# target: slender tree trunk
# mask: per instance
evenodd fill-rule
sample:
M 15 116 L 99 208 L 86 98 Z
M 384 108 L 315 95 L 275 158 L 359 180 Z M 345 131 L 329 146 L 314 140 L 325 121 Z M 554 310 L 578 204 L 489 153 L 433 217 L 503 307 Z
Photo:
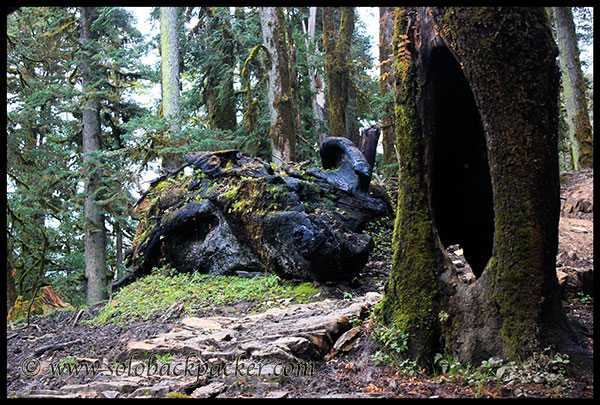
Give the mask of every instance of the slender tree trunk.
M 554 62 L 557 53 L 546 14 L 542 8 L 479 8 L 432 8 L 402 9 L 396 16 L 394 39 L 394 76 L 396 84 L 396 129 L 400 161 L 398 206 L 394 237 L 393 266 L 377 316 L 386 323 L 393 324 L 410 333 L 409 354 L 426 366 L 434 353 L 446 350 L 473 364 L 494 356 L 519 360 L 551 344 L 576 355 L 564 310 L 561 305 L 555 265 L 558 244 L 559 194 L 557 133 L 559 72 Z M 474 284 L 462 284 L 439 239 L 444 230 L 447 239 L 464 237 L 465 228 L 472 240 L 493 238 L 493 249 L 479 252 L 487 262 Z M 486 212 L 470 210 L 451 228 L 438 213 L 457 196 L 433 194 L 436 178 L 445 178 L 444 170 L 453 170 L 454 181 L 466 190 L 465 198 L 480 201 Z M 460 142 L 465 152 L 440 150 L 440 146 Z M 493 216 L 493 227 L 485 226 L 489 214 Z
M 300 95 L 300 86 L 298 82 L 298 73 L 296 65 L 296 45 L 292 33 L 292 27 L 291 22 L 286 24 L 289 54 L 288 61 L 289 59 L 290 73 L 290 81 L 291 93 L 294 97 L 293 102 L 294 115 L 296 120 L 295 127 L 297 132 L 297 136 L 302 134 L 302 121 L 299 107 L 300 103 L 299 97 Z M 288 9 L 287 18 L 289 22 L 290 17 Z
M 323 10 L 324 49 L 326 58 L 325 67 L 327 78 L 327 99 L 329 120 L 330 136 L 339 137 L 346 137 L 350 139 L 358 146 L 359 136 L 353 129 L 347 127 L 348 114 L 347 110 L 350 93 L 349 87 L 351 86 L 348 69 L 348 56 L 350 52 L 351 41 L 354 29 L 354 9 L 350 7 L 342 8 L 339 32 L 335 30 L 334 17 L 334 8 L 326 7 Z
M 393 58 L 392 45 L 395 11 L 390 7 L 380 7 L 379 56 L 380 72 L 379 85 L 381 94 L 386 100 L 394 93 Z M 385 103 L 381 129 L 383 152 L 383 171 L 388 176 L 396 176 L 397 172 L 390 167 L 397 163 L 397 158 L 395 144 L 394 108 L 393 99 Z
M 208 84 L 204 91 L 208 106 L 209 120 L 210 127 L 214 129 L 229 130 L 233 131 L 237 128 L 237 123 L 234 92 L 234 77 L 235 53 L 234 38 L 229 21 L 213 13 L 209 25 L 214 30 L 220 29 L 223 35 L 218 47 L 218 51 L 223 55 L 222 64 L 217 69 L 211 68 L 209 75 Z
M 161 40 L 161 55 L 162 61 L 161 68 L 162 76 L 161 80 L 162 84 L 162 102 L 163 116 L 167 118 L 170 122 L 168 141 L 170 147 L 176 147 L 179 143 L 178 139 L 181 129 L 181 118 L 179 72 L 178 20 L 177 7 L 160 7 L 160 14 Z M 180 166 L 183 162 L 183 158 L 180 153 L 168 152 L 163 154 L 162 165 L 164 169 L 171 171 Z
M 327 112 L 325 96 L 325 88 L 324 81 L 316 67 L 310 72 L 310 88 L 314 95 L 312 102 L 312 109 L 316 127 L 315 131 L 318 137 L 319 146 L 327 136 L 329 136 L 326 125 L 327 121 Z M 317 49 L 317 43 L 315 38 L 317 15 L 318 7 L 310 7 L 309 14 L 308 26 L 309 42 Z
M 92 304 L 106 299 L 107 275 L 106 277 L 105 219 L 101 209 L 97 203 L 95 194 L 101 184 L 101 174 L 94 161 L 93 153 L 101 150 L 100 106 L 98 97 L 93 94 L 93 86 L 95 76 L 91 54 L 97 45 L 93 43 L 97 35 L 91 29 L 91 25 L 97 15 L 95 8 L 80 7 L 81 29 L 80 40 L 87 54 L 83 58 L 81 62 L 82 82 L 82 87 L 86 96 L 82 109 L 83 139 L 83 161 L 91 170 L 92 174 L 86 179 L 85 188 L 84 214 L 85 218 L 85 275 L 87 280 L 86 303 Z
M 570 7 L 553 7 L 556 24 L 557 42 L 560 54 L 559 59 L 562 75 L 563 89 L 567 113 L 567 121 L 571 143 L 572 156 L 575 169 L 593 167 L 593 139 L 586 98 L 586 87 L 581 67 L 578 44 L 572 12 Z
M 291 87 L 289 60 L 289 50 L 282 8 L 278 7 L 260 7 L 259 12 L 263 36 L 263 43 L 269 54 L 268 70 L 268 97 L 271 122 L 270 134 L 272 149 L 272 161 L 277 166 L 296 160 L 295 152 L 296 135 L 294 107 L 293 103 L 294 99 Z
M 116 254 L 115 272 L 117 276 L 119 272 L 123 266 L 123 232 L 119 221 L 116 218 L 114 228 L 115 226 L 115 232 L 116 246 L 115 244 Z

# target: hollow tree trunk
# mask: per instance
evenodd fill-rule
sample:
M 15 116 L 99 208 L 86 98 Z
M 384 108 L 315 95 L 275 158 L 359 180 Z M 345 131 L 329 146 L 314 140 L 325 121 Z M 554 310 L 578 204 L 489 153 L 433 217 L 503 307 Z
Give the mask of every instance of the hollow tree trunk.
M 259 12 L 263 36 L 263 43 L 269 54 L 268 73 L 268 96 L 271 124 L 270 134 L 272 147 L 272 161 L 277 166 L 295 160 L 296 129 L 295 125 L 295 110 L 293 104 L 294 97 L 291 93 L 291 83 L 289 61 L 289 51 L 282 7 L 260 7 Z
M 559 194 L 557 134 L 559 73 L 555 63 L 556 50 L 543 8 L 504 8 L 421 8 L 400 10 L 395 23 L 394 39 L 397 141 L 400 157 L 398 208 L 395 229 L 393 267 L 378 314 L 382 321 L 399 326 L 410 334 L 409 355 L 424 364 L 430 362 L 433 352 L 446 350 L 473 364 L 493 356 L 515 359 L 525 357 L 553 342 L 566 350 L 572 336 L 560 301 L 555 265 L 558 244 Z M 464 243 L 466 259 L 480 265 L 477 282 L 471 284 L 462 283 L 442 247 L 455 242 Z M 475 201 L 482 208 L 459 211 L 460 221 L 449 220 L 442 208 L 456 198 Z M 457 193 L 452 194 L 438 184 L 449 172 L 453 177 Z M 444 152 L 444 145 L 460 144 L 460 149 Z

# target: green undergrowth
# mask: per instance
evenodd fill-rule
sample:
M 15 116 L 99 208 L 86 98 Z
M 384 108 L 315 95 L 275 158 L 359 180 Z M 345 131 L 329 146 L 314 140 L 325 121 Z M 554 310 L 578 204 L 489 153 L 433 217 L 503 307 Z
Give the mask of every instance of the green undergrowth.
M 495 357 L 482 361 L 479 366 L 461 362 L 449 354 L 437 353 L 428 368 L 419 367 L 415 361 L 411 359 L 408 353 L 408 343 L 409 337 L 406 331 L 396 326 L 391 327 L 375 323 L 370 329 L 371 337 L 380 347 L 370 356 L 377 366 L 389 366 L 400 375 L 415 377 L 419 376 L 427 378 L 438 384 L 465 384 L 472 387 L 475 397 L 485 397 L 502 387 L 511 389 L 518 388 L 525 390 L 530 386 L 535 389 L 536 386 L 544 387 L 547 396 L 563 396 L 572 386 L 572 382 L 569 378 L 567 366 L 570 362 L 568 355 L 557 352 L 549 347 L 532 355 L 523 362 L 507 361 Z
M 250 307 L 255 311 L 283 304 L 306 303 L 318 300 L 319 290 L 309 282 L 299 284 L 294 282 L 281 280 L 277 275 L 269 274 L 260 275 L 252 278 L 241 278 L 234 276 L 219 276 L 193 273 L 193 274 L 171 272 L 166 275 L 161 271 L 155 269 L 151 274 L 136 281 L 120 290 L 107 305 L 102 308 L 98 316 L 91 321 L 95 324 L 116 323 L 129 323 L 142 320 L 147 320 L 164 313 L 172 306 L 178 304 L 183 305 L 185 313 L 191 315 L 195 313 L 245 302 L 251 303 Z

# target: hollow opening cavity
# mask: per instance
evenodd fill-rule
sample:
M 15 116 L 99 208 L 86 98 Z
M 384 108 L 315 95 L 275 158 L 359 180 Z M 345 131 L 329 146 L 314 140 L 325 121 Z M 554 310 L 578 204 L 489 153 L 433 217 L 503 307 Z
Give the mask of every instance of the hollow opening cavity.
M 432 105 L 431 174 L 431 200 L 436 225 L 441 242 L 446 248 L 457 243 L 463 248 L 465 258 L 476 276 L 480 276 L 492 254 L 494 231 L 493 197 L 491 179 L 487 156 L 486 138 L 476 104 L 470 87 L 457 61 L 446 48 L 441 47 L 432 51 L 430 68 Z

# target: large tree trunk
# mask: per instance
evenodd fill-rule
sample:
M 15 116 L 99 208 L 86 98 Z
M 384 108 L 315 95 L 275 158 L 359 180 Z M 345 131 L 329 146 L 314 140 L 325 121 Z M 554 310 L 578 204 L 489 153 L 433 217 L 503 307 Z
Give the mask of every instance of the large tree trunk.
M 289 61 L 288 57 L 289 52 L 282 7 L 260 7 L 259 12 L 263 36 L 263 43 L 269 54 L 268 71 L 268 97 L 271 122 L 270 134 L 272 147 L 272 161 L 278 167 L 285 163 L 295 160 L 296 133 L 294 108 L 293 103 L 294 97 L 291 93 L 291 83 Z
M 326 7 L 323 10 L 323 37 L 325 56 L 325 69 L 327 77 L 327 99 L 330 136 L 337 137 L 345 137 L 351 140 L 358 146 L 359 136 L 358 132 L 348 127 L 348 102 L 351 95 L 351 85 L 348 67 L 351 41 L 354 30 L 354 10 L 351 6 L 342 8 L 339 32 L 335 30 L 334 13 L 334 8 Z
M 97 96 L 93 94 L 94 90 L 92 87 L 96 81 L 91 60 L 96 45 L 94 41 L 97 35 L 90 28 L 97 15 L 96 9 L 83 7 L 80 10 L 81 27 L 80 40 L 86 51 L 81 61 L 82 87 L 86 96 L 82 109 L 83 139 L 83 163 L 88 165 L 92 174 L 86 179 L 85 186 L 84 214 L 85 218 L 85 275 L 87 279 L 86 301 L 89 305 L 107 299 L 107 290 L 105 235 L 106 235 L 104 214 L 96 201 L 96 192 L 101 185 L 101 174 L 93 160 L 93 153 L 101 150 L 100 104 Z
M 379 54 L 380 73 L 379 84 L 381 94 L 386 100 L 384 107 L 384 113 L 381 124 L 381 129 L 383 152 L 383 172 L 389 176 L 395 176 L 397 173 L 392 169 L 397 162 L 397 158 L 395 142 L 394 111 L 393 98 L 389 100 L 389 96 L 394 94 L 394 84 L 392 68 L 393 64 L 392 39 L 393 39 L 394 21 L 395 11 L 390 7 L 380 7 Z
M 411 336 L 409 355 L 427 365 L 435 351 L 447 350 L 465 361 L 475 364 L 492 356 L 519 359 L 553 343 L 566 350 L 571 341 L 570 329 L 560 302 L 555 263 L 558 244 L 559 190 L 557 137 L 559 72 L 555 64 L 556 50 L 543 8 L 419 8 L 401 10 L 397 16 L 394 35 L 397 141 L 400 157 L 398 210 L 395 230 L 393 267 L 378 315 L 383 321 L 404 328 Z M 474 284 L 463 284 L 445 253 L 444 246 L 459 242 L 478 279 Z M 455 206 L 455 212 L 444 210 Z M 453 188 L 446 187 L 451 179 Z
M 169 147 L 176 147 L 179 143 L 177 139 L 181 130 L 181 109 L 180 105 L 179 64 L 178 25 L 177 7 L 160 7 L 161 48 L 161 54 L 162 62 L 161 67 L 162 99 L 163 116 L 170 121 L 168 139 Z M 172 171 L 179 167 L 184 161 L 182 154 L 171 152 L 167 152 L 163 154 L 162 165 L 165 170 Z
M 570 7 L 553 7 L 556 24 L 557 42 L 560 53 L 559 61 L 562 73 L 562 82 L 567 114 L 567 119 L 574 169 L 593 167 L 593 148 L 592 131 L 590 123 L 586 98 L 586 88 L 580 62 L 576 32 Z

